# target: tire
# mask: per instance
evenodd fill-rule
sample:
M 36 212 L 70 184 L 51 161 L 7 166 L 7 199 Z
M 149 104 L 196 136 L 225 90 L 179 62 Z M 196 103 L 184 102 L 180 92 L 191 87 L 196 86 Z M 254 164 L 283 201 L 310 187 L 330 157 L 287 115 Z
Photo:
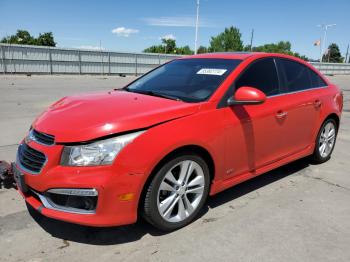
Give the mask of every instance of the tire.
M 320 129 L 315 142 L 315 148 L 313 153 L 311 157 L 312 162 L 316 164 L 320 164 L 325 162 L 329 160 L 334 149 L 338 130 L 338 126 L 335 120 L 331 118 L 325 120 Z M 332 132 L 326 130 L 330 127 L 333 130 L 333 134 L 332 138 L 329 134 L 332 133 Z M 323 154 L 323 151 L 321 147 L 324 143 L 325 147 L 325 151 Z
M 153 178 L 147 189 L 143 204 L 143 217 L 150 223 L 157 228 L 163 231 L 172 231 L 185 226 L 193 221 L 203 206 L 208 196 L 210 180 L 209 169 L 206 163 L 200 156 L 190 153 L 186 153 L 172 158 L 162 166 Z

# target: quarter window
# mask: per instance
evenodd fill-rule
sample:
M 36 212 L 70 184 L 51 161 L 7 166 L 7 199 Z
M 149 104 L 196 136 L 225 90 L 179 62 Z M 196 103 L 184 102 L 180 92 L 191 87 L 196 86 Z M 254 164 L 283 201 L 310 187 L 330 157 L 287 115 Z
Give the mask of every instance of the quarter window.
M 285 89 L 286 92 L 292 92 L 310 89 L 325 86 L 327 85 L 321 77 L 315 72 L 306 66 L 300 63 L 291 60 L 285 59 L 279 59 L 282 68 L 284 72 L 286 86 Z
M 287 89 L 288 87 L 288 92 L 292 92 L 311 88 L 311 85 L 309 73 L 307 67 L 303 65 L 293 61 L 285 59 L 281 59 L 281 62 L 284 69 L 286 81 Z
M 236 90 L 241 87 L 246 86 L 257 88 L 263 92 L 268 96 L 274 95 L 279 93 L 279 85 L 278 78 L 275 65 L 273 58 L 268 58 L 259 60 L 248 67 L 235 83 Z
M 327 86 L 327 85 L 323 79 L 315 72 L 313 70 L 309 70 L 310 74 L 311 82 L 311 87 L 314 88 Z

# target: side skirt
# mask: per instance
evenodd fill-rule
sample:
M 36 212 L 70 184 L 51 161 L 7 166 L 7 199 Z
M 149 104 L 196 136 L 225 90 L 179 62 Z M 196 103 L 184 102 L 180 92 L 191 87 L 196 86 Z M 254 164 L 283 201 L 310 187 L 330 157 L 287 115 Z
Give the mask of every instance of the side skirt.
M 214 195 L 233 186 L 243 182 L 272 170 L 289 163 L 307 156 L 312 154 L 314 149 L 314 145 L 310 145 L 310 146 L 303 150 L 295 154 L 289 156 L 277 161 L 264 166 L 257 169 L 251 172 L 243 173 L 229 178 L 224 180 L 213 181 L 209 195 Z

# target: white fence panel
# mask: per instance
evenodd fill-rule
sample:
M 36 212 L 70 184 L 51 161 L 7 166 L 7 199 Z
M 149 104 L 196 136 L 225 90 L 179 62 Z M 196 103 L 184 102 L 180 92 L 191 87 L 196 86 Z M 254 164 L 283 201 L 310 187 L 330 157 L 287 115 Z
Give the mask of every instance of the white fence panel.
M 43 74 L 131 74 L 136 75 L 143 74 L 159 65 L 174 59 L 180 56 L 165 54 L 129 53 L 92 50 L 86 50 L 62 48 L 21 45 L 5 44 L 0 44 L 0 73 Z M 312 64 L 324 74 L 350 74 L 350 64 L 330 63 L 322 63 L 312 62 Z

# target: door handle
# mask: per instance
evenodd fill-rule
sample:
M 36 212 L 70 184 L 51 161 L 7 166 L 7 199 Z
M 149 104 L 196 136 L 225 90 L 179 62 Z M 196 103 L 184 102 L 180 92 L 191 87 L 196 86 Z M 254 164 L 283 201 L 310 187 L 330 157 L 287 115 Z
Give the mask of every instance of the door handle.
M 314 106 L 317 108 L 321 107 L 322 103 L 319 99 L 318 99 L 314 101 Z
M 288 114 L 289 113 L 281 110 L 277 112 L 276 117 L 279 119 L 285 118 Z

